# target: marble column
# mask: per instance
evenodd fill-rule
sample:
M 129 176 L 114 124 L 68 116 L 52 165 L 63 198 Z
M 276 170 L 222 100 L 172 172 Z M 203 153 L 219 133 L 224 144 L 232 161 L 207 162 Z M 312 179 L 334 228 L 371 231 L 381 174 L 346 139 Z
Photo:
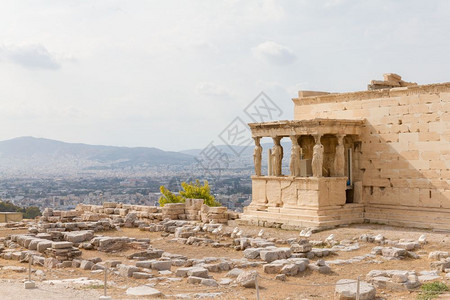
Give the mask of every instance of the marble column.
M 273 176 L 281 176 L 282 174 L 282 165 L 283 153 L 283 149 L 280 143 L 281 139 L 281 137 L 277 136 L 273 137 L 274 145 L 272 149 L 272 160 Z
M 315 144 L 313 148 L 312 167 L 313 177 L 322 177 L 323 164 L 324 148 L 320 140 L 321 139 L 321 135 L 317 134 L 318 135 L 314 135 L 315 140 Z
M 260 176 L 261 176 L 261 171 L 262 153 L 262 147 L 260 144 L 260 137 L 254 137 L 255 145 L 253 156 L 254 163 L 255 175 Z
M 341 135 L 337 135 L 338 144 L 337 144 L 335 152 L 334 165 L 334 170 L 335 176 L 340 177 L 346 176 L 345 175 L 345 150 L 343 141 L 345 136 L 346 135 L 339 134 Z
M 300 158 L 301 160 L 300 154 L 301 156 L 300 151 L 301 149 L 298 143 L 298 137 L 296 136 L 290 136 L 292 144 L 291 150 L 290 167 L 290 172 L 291 176 L 297 177 L 300 176 Z

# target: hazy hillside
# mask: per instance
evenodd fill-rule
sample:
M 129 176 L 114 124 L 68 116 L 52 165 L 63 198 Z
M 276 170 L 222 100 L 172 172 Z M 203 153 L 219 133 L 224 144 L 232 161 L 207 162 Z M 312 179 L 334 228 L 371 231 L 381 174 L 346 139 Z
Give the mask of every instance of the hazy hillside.
M 99 174 L 103 176 L 115 176 L 122 172 L 132 175 L 136 175 L 140 172 L 147 174 L 151 172 L 162 175 L 174 172 L 190 170 L 199 164 L 193 159 L 201 153 L 202 149 L 194 149 L 177 152 L 164 151 L 156 148 L 137 147 L 133 148 L 82 144 L 78 143 L 67 143 L 48 139 L 29 137 L 21 137 L 0 142 L 0 176 L 6 177 L 13 176 L 40 176 L 49 174 L 63 176 L 68 176 L 76 174 Z M 240 155 L 236 155 L 227 145 L 217 145 L 219 149 L 228 155 L 229 162 L 225 168 L 238 170 L 249 169 L 249 173 L 253 169 L 253 145 L 246 147 L 237 147 L 233 149 Z M 290 154 L 290 143 L 282 143 L 284 150 L 284 163 L 287 167 Z M 267 149 L 272 147 L 273 143 L 263 143 L 263 156 L 262 165 L 267 166 Z
M 68 172 L 76 170 L 101 169 L 115 169 L 141 167 L 168 165 L 186 165 L 191 164 L 194 160 L 193 156 L 182 153 L 165 151 L 155 148 L 135 147 L 137 148 L 91 145 L 76 143 L 67 143 L 48 139 L 28 137 L 22 137 L 0 142 L 0 171 L 8 170 L 25 171 L 34 170 L 37 172 L 60 168 Z

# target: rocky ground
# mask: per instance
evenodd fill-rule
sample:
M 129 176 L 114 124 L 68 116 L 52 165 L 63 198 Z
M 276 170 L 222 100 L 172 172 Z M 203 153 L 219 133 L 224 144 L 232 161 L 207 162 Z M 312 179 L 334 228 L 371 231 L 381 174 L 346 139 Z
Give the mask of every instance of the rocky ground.
M 149 296 L 136 296 L 131 294 L 145 293 L 173 298 L 256 299 L 256 291 L 252 281 L 255 270 L 259 275 L 257 280 L 261 299 L 334 299 L 337 281 L 344 279 L 355 280 L 359 277 L 376 289 L 376 299 L 415 299 L 419 293 L 419 286 L 425 282 L 440 281 L 450 285 L 450 261 L 446 258 L 450 249 L 450 234 L 437 232 L 364 224 L 338 228 L 315 233 L 305 231 L 303 237 L 299 237 L 299 232 L 268 228 L 241 226 L 237 229 L 235 224 L 202 226 L 184 221 L 177 224 L 171 223 L 155 231 L 146 231 L 135 228 L 125 228 L 95 233 L 96 237 L 74 245 L 81 250 L 81 256 L 73 259 L 71 263 L 52 263 L 45 257 L 45 267 L 34 263 L 32 277 L 36 282 L 37 289 L 25 290 L 21 282 L 27 277 L 27 263 L 12 258 L 13 253 L 29 253 L 18 241 L 13 243 L 6 238 L 3 253 L 12 253 L 0 259 L 0 286 L 2 293 L 1 299 L 80 299 L 98 299 L 103 292 L 104 265 L 110 267 L 108 293 L 115 299 L 132 299 Z M 27 229 L 0 228 L 0 238 L 28 233 Z M 125 237 L 129 240 L 114 245 L 109 237 Z

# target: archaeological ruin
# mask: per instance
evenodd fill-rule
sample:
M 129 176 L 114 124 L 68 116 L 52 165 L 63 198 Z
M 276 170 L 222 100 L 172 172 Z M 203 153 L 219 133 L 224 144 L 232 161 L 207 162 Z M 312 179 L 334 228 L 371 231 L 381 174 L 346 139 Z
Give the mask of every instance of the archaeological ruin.
M 332 93 L 312 91 L 300 91 L 297 98 L 291 99 L 294 103 L 294 120 L 257 123 L 249 124 L 255 144 L 255 173 L 252 177 L 252 201 L 241 217 L 243 222 L 260 226 L 292 228 L 299 227 L 318 227 L 325 228 L 345 224 L 366 222 L 424 228 L 450 229 L 450 83 L 422 85 L 403 81 L 398 74 L 384 74 L 384 81 L 373 80 L 366 91 L 343 93 Z M 261 174 L 261 153 L 268 150 L 268 174 Z M 290 155 L 289 174 L 282 174 L 282 155 Z M 273 149 L 261 149 L 260 140 L 265 137 L 273 139 Z M 292 141 L 291 153 L 283 153 L 282 139 Z

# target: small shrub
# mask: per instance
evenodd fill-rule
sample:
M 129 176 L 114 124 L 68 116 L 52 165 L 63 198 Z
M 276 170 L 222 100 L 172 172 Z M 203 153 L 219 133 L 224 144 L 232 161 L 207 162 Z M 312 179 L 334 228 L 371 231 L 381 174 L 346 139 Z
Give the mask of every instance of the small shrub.
M 431 283 L 423 284 L 421 288 L 421 290 L 422 290 L 417 299 L 420 300 L 426 300 L 435 298 L 442 293 L 449 290 L 449 289 L 445 283 L 439 282 L 433 282 Z
M 184 182 L 181 183 L 182 189 L 178 194 L 173 193 L 164 186 L 160 186 L 160 191 L 162 195 L 159 199 L 159 203 L 161 207 L 168 203 L 184 203 L 186 199 L 203 199 L 205 204 L 209 206 L 220 206 L 221 204 L 217 202 L 212 194 L 209 186 L 208 181 L 204 181 L 202 185 L 199 180 L 195 180 L 197 181 L 188 183 Z

